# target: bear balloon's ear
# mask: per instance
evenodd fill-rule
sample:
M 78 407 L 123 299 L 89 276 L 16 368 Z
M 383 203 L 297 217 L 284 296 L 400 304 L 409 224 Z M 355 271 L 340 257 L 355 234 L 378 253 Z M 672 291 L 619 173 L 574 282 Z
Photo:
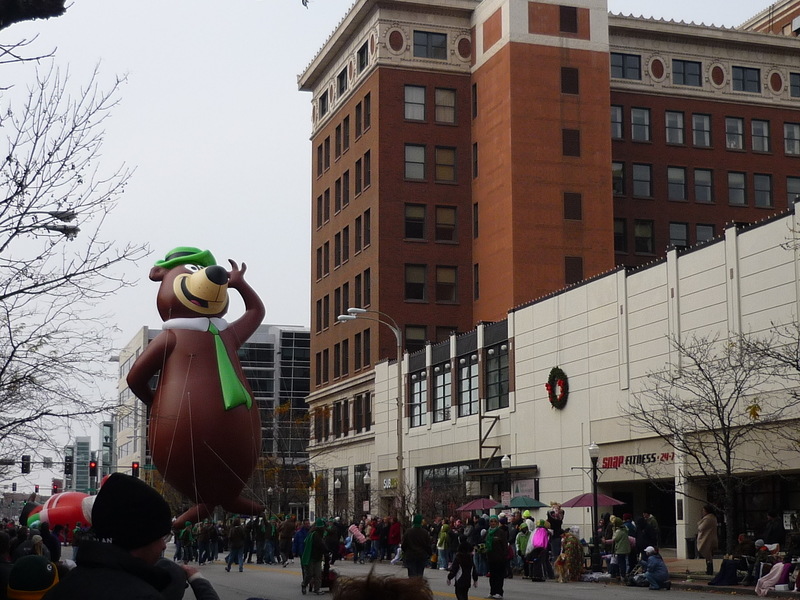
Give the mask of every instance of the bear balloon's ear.
M 164 277 L 168 270 L 162 267 L 155 266 L 150 269 L 149 278 L 152 281 L 162 281 Z

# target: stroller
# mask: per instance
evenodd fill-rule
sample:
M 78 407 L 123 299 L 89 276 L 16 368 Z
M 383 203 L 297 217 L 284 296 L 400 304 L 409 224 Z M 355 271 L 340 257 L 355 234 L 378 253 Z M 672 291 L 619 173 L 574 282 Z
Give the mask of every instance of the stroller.
M 549 561 L 549 549 L 536 547 L 526 557 L 526 561 L 529 565 L 529 573 L 532 581 L 544 581 L 555 578 L 552 566 Z
M 644 570 L 641 564 L 637 562 L 632 569 L 628 573 L 626 585 L 634 587 L 649 587 L 649 583 L 644 573 Z

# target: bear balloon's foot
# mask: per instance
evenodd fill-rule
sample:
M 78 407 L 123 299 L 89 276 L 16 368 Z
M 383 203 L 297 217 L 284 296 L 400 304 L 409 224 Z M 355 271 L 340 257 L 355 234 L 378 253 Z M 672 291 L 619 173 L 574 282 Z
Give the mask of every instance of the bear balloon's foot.
M 182 526 L 187 520 L 194 524 L 203 520 L 211 516 L 213 512 L 214 506 L 206 504 L 198 504 L 188 510 L 181 515 L 177 517 L 176 522 Z
M 222 505 L 225 510 L 229 512 L 245 515 L 255 515 L 262 514 L 266 507 L 261 503 L 243 497 L 239 497 Z

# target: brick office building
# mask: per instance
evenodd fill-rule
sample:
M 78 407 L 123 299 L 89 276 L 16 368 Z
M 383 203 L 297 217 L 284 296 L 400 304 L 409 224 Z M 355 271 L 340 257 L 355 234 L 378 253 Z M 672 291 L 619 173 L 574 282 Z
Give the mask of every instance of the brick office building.
M 334 448 L 368 437 L 375 412 L 389 409 L 372 405 L 374 361 L 395 356 L 396 339 L 391 329 L 365 317 L 395 320 L 406 350 L 412 353 L 481 322 L 502 320 L 509 309 L 622 265 L 637 267 L 661 258 L 669 247 L 692 245 L 721 235 L 725 224 L 757 221 L 787 207 L 800 190 L 800 65 L 792 23 L 798 2 L 782 2 L 735 29 L 609 15 L 605 1 L 589 0 L 568 3 L 515 0 L 390 1 L 358 0 L 299 79 L 300 90 L 312 92 L 312 392 L 307 401 L 314 417 L 311 446 Z M 335 320 L 351 306 L 378 312 L 344 324 Z M 327 497 L 333 487 L 324 468 L 320 493 Z M 474 393 L 484 399 L 486 381 Z

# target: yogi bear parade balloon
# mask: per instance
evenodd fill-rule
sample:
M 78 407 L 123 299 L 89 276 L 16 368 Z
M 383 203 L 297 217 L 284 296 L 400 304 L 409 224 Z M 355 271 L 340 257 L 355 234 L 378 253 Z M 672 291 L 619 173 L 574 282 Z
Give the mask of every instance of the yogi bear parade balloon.
M 264 306 L 256 293 L 244 279 L 246 268 L 230 260 L 231 270 L 218 265 L 210 252 L 191 247 L 177 247 L 151 268 L 149 278 L 160 283 L 156 306 L 163 321 L 162 332 L 145 348 L 132 367 L 126 379 L 132 392 L 150 408 L 149 441 L 153 462 L 163 478 L 193 502 L 194 506 L 178 518 L 178 522 L 203 520 L 217 505 L 232 513 L 257 514 L 264 506 L 240 496 L 257 463 L 261 447 L 261 429 L 259 411 L 237 356 L 237 351 L 257 329 L 265 315 Z M 244 315 L 229 323 L 221 318 L 228 310 L 228 289 L 237 290 L 245 305 Z M 155 393 L 149 386 L 150 378 L 159 373 Z

